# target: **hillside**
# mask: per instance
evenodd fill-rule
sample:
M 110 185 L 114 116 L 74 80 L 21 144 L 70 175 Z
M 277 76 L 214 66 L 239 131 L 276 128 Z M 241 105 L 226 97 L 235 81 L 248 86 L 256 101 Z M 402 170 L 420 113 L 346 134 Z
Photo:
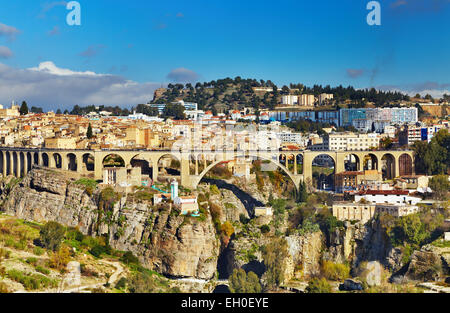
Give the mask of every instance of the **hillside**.
M 288 86 L 277 86 L 269 80 L 244 79 L 237 77 L 233 79 L 228 78 L 202 83 L 198 83 L 194 86 L 189 83 L 185 85 L 181 84 L 169 84 L 167 88 L 157 90 L 151 103 L 168 103 L 178 100 L 183 100 L 186 102 L 195 102 L 199 104 L 199 109 L 223 112 L 233 109 L 240 109 L 244 107 L 250 107 L 256 110 L 263 109 L 273 109 L 281 103 L 281 96 L 291 94 L 311 94 L 317 97 L 322 93 L 333 94 L 334 100 L 327 103 L 329 108 L 338 104 L 350 107 L 363 107 L 367 105 L 384 106 L 396 104 L 402 101 L 409 101 L 410 97 L 398 92 L 386 92 L 369 89 L 358 90 L 351 86 L 346 87 L 340 86 L 335 87 L 316 85 L 312 87 L 308 87 L 302 84 L 291 84 Z

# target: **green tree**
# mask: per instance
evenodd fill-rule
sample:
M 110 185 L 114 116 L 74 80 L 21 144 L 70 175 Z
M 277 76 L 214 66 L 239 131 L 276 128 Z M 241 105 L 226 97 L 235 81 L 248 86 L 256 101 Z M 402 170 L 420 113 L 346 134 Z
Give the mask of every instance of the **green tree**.
M 284 261 L 288 256 L 288 246 L 286 240 L 283 238 L 277 238 L 264 247 L 263 251 L 262 256 L 266 270 L 266 282 L 269 287 L 273 287 L 278 286 L 284 282 L 285 278 L 284 276 L 286 265 Z
M 184 113 L 185 109 L 183 105 L 179 104 L 167 104 L 164 109 L 163 114 L 164 117 L 167 118 L 173 118 L 176 120 L 180 120 L 185 119 L 185 115 Z
M 390 234 L 391 242 L 396 246 L 402 245 L 405 242 L 410 244 L 418 248 L 430 235 L 427 231 L 418 214 L 411 214 L 406 216 L 401 217 L 395 221 L 395 225 Z
M 29 112 L 28 106 L 26 101 L 23 101 L 21 106 L 19 110 L 21 116 L 22 115 L 27 115 Z
M 299 186 L 299 189 L 297 198 L 297 202 L 300 203 L 306 203 L 308 199 L 308 195 L 306 183 L 303 181 L 302 181 Z
M 253 272 L 246 273 L 244 269 L 238 268 L 240 269 L 235 269 L 229 279 L 230 284 L 229 288 L 232 293 L 261 293 L 262 289 L 258 276 Z
M 55 251 L 59 250 L 61 244 L 65 234 L 65 229 L 63 226 L 56 222 L 51 221 L 46 224 L 41 228 L 40 233 L 40 241 L 42 245 L 46 248 L 50 250 Z
M 436 198 L 440 200 L 445 200 L 447 199 L 447 195 L 450 189 L 450 184 L 447 175 L 438 175 L 433 177 L 430 181 L 429 186 L 433 191 Z
M 61 115 L 59 114 L 63 114 L 62 113 L 61 109 L 57 109 L 56 114 Z
M 87 137 L 88 139 L 92 139 L 93 137 L 93 132 L 91 124 L 89 124 L 87 131 Z

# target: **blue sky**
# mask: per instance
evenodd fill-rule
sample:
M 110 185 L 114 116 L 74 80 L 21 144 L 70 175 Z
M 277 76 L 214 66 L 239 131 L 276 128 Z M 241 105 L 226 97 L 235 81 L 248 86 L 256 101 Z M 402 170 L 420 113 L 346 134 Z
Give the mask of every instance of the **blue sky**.
M 140 0 L 80 0 L 82 26 L 67 26 L 65 1 L 41 1 L 15 0 L 2 3 L 0 14 L 0 104 L 23 99 L 44 107 L 69 106 L 76 104 L 108 104 L 133 105 L 150 97 L 154 89 L 164 83 L 183 81 L 208 81 L 219 78 L 240 76 L 246 78 L 269 79 L 280 85 L 296 82 L 307 84 L 353 85 L 358 88 L 373 87 L 436 94 L 450 91 L 450 0 L 381 0 L 381 26 L 369 26 L 366 22 L 368 0 L 291 1 L 215 0 L 168 1 Z M 61 69 L 68 69 L 63 76 Z

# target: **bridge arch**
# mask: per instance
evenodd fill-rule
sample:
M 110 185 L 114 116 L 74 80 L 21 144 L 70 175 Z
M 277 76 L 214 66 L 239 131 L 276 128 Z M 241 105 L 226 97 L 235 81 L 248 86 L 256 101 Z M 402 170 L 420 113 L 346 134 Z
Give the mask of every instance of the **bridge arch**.
M 405 153 L 401 155 L 400 156 L 398 161 L 399 165 L 399 172 L 400 176 L 411 175 L 413 174 L 413 160 L 411 156 L 409 154 Z
M 48 154 L 46 153 L 42 153 L 42 165 L 45 167 L 49 167 L 50 165 L 50 158 Z
M 284 173 L 288 175 L 288 176 L 294 184 L 295 188 L 297 189 L 300 182 L 299 178 L 294 176 L 284 165 L 279 162 L 280 156 L 278 156 L 276 161 L 273 159 L 268 157 L 250 153 L 246 153 L 246 154 L 234 156 L 233 158 L 227 158 L 217 159 L 203 170 L 200 174 L 196 177 L 192 187 L 196 189 L 198 185 L 207 173 L 220 163 L 234 160 L 240 158 L 244 158 L 251 157 L 262 160 L 269 161 L 274 164 L 279 168 L 283 170 Z
M 86 153 L 82 155 L 82 164 L 83 170 L 84 170 L 88 172 L 94 172 L 95 170 L 95 156 L 92 154 L 90 153 Z
M 68 166 L 67 170 L 72 171 L 77 171 L 78 167 L 79 166 L 77 162 L 77 158 L 75 154 L 71 153 L 70 153 L 66 155 L 67 161 L 67 166 Z
M 63 166 L 62 165 L 63 162 L 61 154 L 57 153 L 53 153 L 53 159 L 55 167 L 55 168 L 60 169 L 62 169 Z
M 358 155 L 354 153 L 350 153 L 346 155 L 344 159 L 344 167 L 346 171 L 359 171 L 360 169 L 360 159 Z
M 396 159 L 394 155 L 390 153 L 386 153 L 381 157 L 382 165 L 382 171 L 383 179 L 385 180 L 389 180 L 393 179 L 397 176 L 396 173 Z
M 371 153 L 364 155 L 363 164 L 363 169 L 366 170 L 379 170 L 379 162 L 378 158 L 375 154 Z
M 103 167 L 125 167 L 126 165 L 126 163 L 124 159 L 121 155 L 114 153 L 112 153 L 107 155 L 103 158 L 102 163 Z

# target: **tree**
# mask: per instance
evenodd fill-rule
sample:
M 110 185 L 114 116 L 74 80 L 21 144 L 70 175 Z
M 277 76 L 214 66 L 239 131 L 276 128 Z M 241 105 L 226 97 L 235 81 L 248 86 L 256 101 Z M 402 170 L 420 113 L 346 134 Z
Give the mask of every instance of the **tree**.
M 230 284 L 229 288 L 232 293 L 261 293 L 262 289 L 258 276 L 253 272 L 246 273 L 244 269 L 238 268 L 240 269 L 235 269 L 229 279 Z
M 297 202 L 302 203 L 303 203 L 307 202 L 308 198 L 307 187 L 305 182 L 303 180 L 300 184 L 298 193 Z
M 43 109 L 39 107 L 32 106 L 30 111 L 33 113 L 34 113 L 38 114 L 43 113 Z
M 435 195 L 436 198 L 440 200 L 445 200 L 450 189 L 450 184 L 447 175 L 438 175 L 433 177 L 430 181 L 429 186 L 433 191 Z
M 277 238 L 264 247 L 263 251 L 262 256 L 266 270 L 265 276 L 267 285 L 270 287 L 278 286 L 283 283 L 285 278 L 284 276 L 286 265 L 284 261 L 288 256 L 288 246 L 286 240 L 283 238 Z
M 61 115 L 59 114 L 63 114 L 62 113 L 61 109 L 57 109 L 56 114 Z
M 87 131 L 87 137 L 88 139 L 92 139 L 93 137 L 93 132 L 91 124 L 89 124 Z
M 185 109 L 183 105 L 179 104 L 167 104 L 164 109 L 163 114 L 164 117 L 167 118 L 173 118 L 176 120 L 180 120 L 185 119 L 185 115 L 184 113 Z
M 28 106 L 26 101 L 23 101 L 21 106 L 19 110 L 21 116 L 22 115 L 27 115 L 29 112 Z
M 65 233 L 65 228 L 57 222 L 49 222 L 43 226 L 40 231 L 40 241 L 43 246 L 48 249 L 54 251 L 58 250 L 64 237 Z

